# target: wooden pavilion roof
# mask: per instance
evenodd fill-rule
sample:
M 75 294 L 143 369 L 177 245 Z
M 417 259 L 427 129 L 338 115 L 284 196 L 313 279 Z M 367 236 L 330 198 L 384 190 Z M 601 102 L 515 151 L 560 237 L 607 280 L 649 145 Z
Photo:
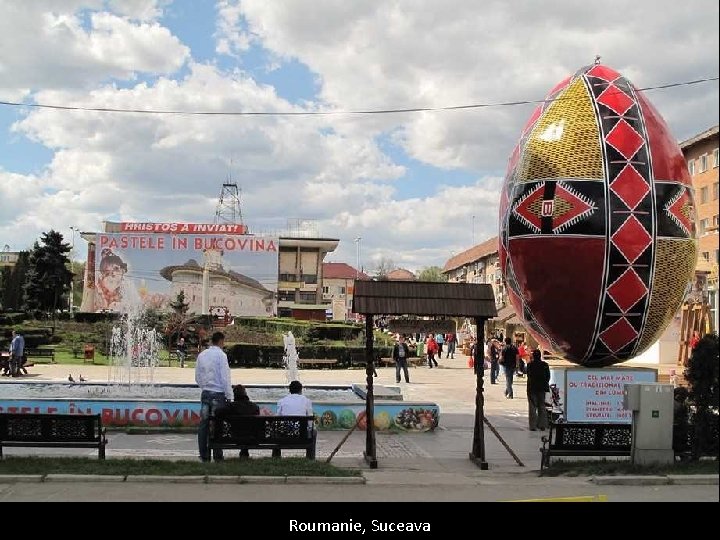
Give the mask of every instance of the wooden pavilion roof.
M 361 314 L 439 316 L 477 317 L 487 319 L 496 317 L 497 313 L 494 295 L 491 284 L 477 284 L 409 281 L 354 281 L 354 287 L 352 312 Z

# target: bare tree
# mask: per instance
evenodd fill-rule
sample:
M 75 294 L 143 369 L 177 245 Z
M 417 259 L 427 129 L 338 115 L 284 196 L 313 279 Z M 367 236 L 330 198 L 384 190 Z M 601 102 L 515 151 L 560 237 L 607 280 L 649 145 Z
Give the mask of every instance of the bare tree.
M 376 264 L 375 266 L 373 275 L 375 279 L 380 280 L 386 280 L 389 273 L 396 268 L 395 262 L 390 258 L 383 255 Z

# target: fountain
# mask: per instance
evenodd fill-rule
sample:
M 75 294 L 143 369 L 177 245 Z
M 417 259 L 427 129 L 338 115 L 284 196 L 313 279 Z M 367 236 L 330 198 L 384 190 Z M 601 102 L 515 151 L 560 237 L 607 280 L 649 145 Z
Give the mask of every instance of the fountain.
M 157 381 L 158 355 L 161 345 L 158 333 L 148 324 L 146 311 L 139 305 L 126 311 L 112 331 L 110 351 L 110 364 L 107 382 L 28 382 L 14 381 L 0 382 L 0 412 L 84 414 L 100 414 L 104 426 L 180 427 L 197 425 L 200 419 L 199 389 L 195 384 L 170 384 Z M 364 429 L 365 402 L 363 385 L 306 385 L 303 392 L 314 404 L 319 429 L 349 429 L 357 423 Z M 375 404 L 375 427 L 380 430 L 430 431 L 437 425 L 439 413 L 438 406 L 432 403 L 404 402 L 399 387 L 386 387 L 387 394 Z M 287 385 L 245 385 L 251 400 L 259 405 L 261 414 L 274 415 L 277 401 L 287 393 Z M 285 352 L 283 359 L 288 383 L 298 379 L 298 354 L 293 333 L 289 332 L 283 336 Z
M 158 364 L 160 341 L 157 331 L 147 325 L 147 312 L 139 305 L 130 308 L 121 318 L 118 324 L 113 327 L 112 331 L 109 354 L 110 363 L 108 382 L 113 384 L 122 386 L 119 393 L 125 393 L 128 386 L 138 386 L 136 390 L 143 389 L 150 395 L 154 384 L 154 371 Z
M 294 336 L 290 330 L 283 337 L 285 353 L 283 358 L 283 362 L 286 372 L 288 383 L 299 379 L 298 376 L 298 364 L 299 356 L 296 348 Z

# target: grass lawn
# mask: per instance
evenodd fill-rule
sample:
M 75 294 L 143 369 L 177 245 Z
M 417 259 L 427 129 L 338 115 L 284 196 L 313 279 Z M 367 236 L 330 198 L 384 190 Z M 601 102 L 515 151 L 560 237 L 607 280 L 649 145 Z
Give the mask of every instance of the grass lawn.
M 67 365 L 109 365 L 109 358 L 101 353 L 96 349 L 93 364 L 85 361 L 81 354 L 77 359 L 72 352 L 55 348 L 55 363 Z M 159 366 L 163 367 L 168 366 L 168 358 L 169 354 L 167 350 L 159 350 Z M 35 364 L 50 364 L 50 360 L 43 358 L 31 358 L 30 361 Z M 195 367 L 195 360 L 186 360 L 185 364 L 186 368 Z M 173 356 L 172 361 L 170 365 L 174 367 L 178 367 L 179 363 L 176 357 Z
M 703 460 L 696 462 L 681 462 L 670 465 L 664 465 L 644 466 L 634 465 L 629 461 L 611 461 L 605 460 L 583 461 L 566 461 L 558 460 L 552 462 L 551 466 L 543 471 L 543 476 L 601 476 L 624 475 L 670 475 L 693 474 L 719 474 L 719 462 L 715 460 Z
M 112 475 L 169 475 L 180 476 L 203 475 L 258 476 L 322 476 L 326 477 L 349 476 L 360 476 L 360 470 L 338 468 L 323 461 L 315 461 L 302 458 L 287 458 L 229 459 L 216 463 L 205 463 L 190 461 L 177 461 L 146 459 L 108 459 L 103 461 L 95 458 L 49 457 L 38 457 L 7 457 L 0 462 L 0 474 L 89 474 Z

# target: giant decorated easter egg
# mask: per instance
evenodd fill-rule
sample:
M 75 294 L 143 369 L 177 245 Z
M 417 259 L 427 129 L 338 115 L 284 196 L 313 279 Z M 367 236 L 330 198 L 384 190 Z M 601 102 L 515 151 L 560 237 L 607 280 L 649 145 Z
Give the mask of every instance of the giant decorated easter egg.
M 557 85 L 531 115 L 511 156 L 501 196 L 500 213 L 500 260 L 510 302 L 528 330 L 541 345 L 575 363 L 587 366 L 604 366 L 631 359 L 656 342 L 681 305 L 696 263 L 695 217 L 691 180 L 682 154 L 667 125 L 647 97 L 616 71 L 599 63 L 583 68 Z

